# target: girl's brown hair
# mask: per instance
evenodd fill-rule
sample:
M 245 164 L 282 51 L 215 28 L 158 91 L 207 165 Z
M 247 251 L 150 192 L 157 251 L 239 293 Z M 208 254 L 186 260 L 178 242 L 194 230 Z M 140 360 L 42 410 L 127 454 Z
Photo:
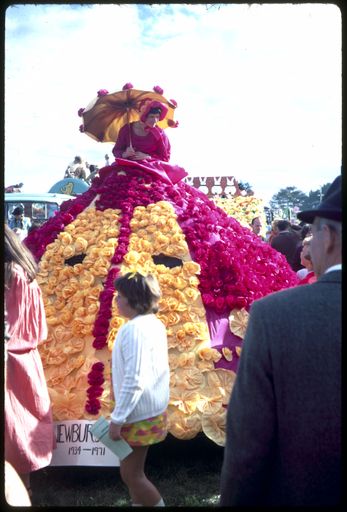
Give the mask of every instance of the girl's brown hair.
M 123 295 L 127 299 L 130 306 L 140 314 L 157 313 L 159 309 L 158 305 L 161 295 L 160 287 L 156 278 L 151 274 L 144 276 L 138 272 L 132 273 L 130 272 L 116 279 L 114 284 L 117 291 Z
M 13 231 L 5 224 L 5 246 L 4 250 L 5 270 L 5 288 L 9 288 L 13 272 L 13 264 L 16 263 L 24 269 L 28 278 L 29 282 L 31 282 L 35 279 L 37 271 L 37 265 L 32 254 L 24 245 Z

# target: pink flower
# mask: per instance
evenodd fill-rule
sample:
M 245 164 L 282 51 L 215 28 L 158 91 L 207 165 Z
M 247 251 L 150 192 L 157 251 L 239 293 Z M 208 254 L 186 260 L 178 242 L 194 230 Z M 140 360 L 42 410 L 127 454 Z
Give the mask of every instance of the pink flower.
M 174 121 L 170 119 L 168 119 L 167 122 L 168 126 L 172 127 L 173 128 L 179 127 L 177 126 L 179 125 L 178 121 Z
M 84 126 L 82 123 L 79 127 L 79 130 L 82 134 L 85 130 L 84 131 Z
M 177 103 L 176 100 L 172 99 L 170 99 L 169 102 L 172 103 L 173 106 L 176 107 L 177 107 Z
M 82 115 L 85 109 L 84 108 L 80 108 L 78 111 L 78 116 L 81 117 L 82 117 Z
M 97 397 L 102 395 L 104 388 L 100 386 L 92 386 L 87 389 L 87 394 L 90 400 L 91 399 L 97 398 Z
M 97 362 L 92 365 L 92 370 L 99 371 L 103 371 L 104 369 L 104 364 L 101 362 Z
M 104 380 L 102 373 L 92 370 L 88 375 L 88 383 L 92 385 L 99 385 L 103 384 Z
M 97 91 L 97 96 L 100 97 L 104 96 L 110 93 L 109 92 L 109 91 L 105 89 L 99 89 L 101 90 Z
M 153 91 L 161 95 L 162 95 L 164 91 L 163 90 L 160 86 L 157 85 L 153 87 Z
M 101 407 L 101 404 L 99 400 L 95 398 L 87 401 L 85 408 L 88 413 L 94 415 L 98 414 L 99 411 Z
M 133 84 L 129 83 L 126 83 L 122 88 L 122 90 L 126 90 L 131 89 L 134 87 Z

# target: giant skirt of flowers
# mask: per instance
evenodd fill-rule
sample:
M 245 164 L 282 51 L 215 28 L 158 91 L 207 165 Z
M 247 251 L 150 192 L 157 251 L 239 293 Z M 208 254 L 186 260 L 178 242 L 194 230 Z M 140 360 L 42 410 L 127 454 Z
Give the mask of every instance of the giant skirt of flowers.
M 218 207 L 201 192 L 182 182 L 171 185 L 154 176 L 149 176 L 136 168 L 124 170 L 115 165 L 103 168 L 87 192 L 63 204 L 58 214 L 28 236 L 25 242 L 39 262 L 38 282 L 42 290 L 49 330 L 47 340 L 39 347 L 56 421 L 84 419 L 95 420 L 100 414 L 109 417 L 112 406 L 110 391 L 110 362 L 112 346 L 118 329 L 126 320 L 119 315 L 113 298 L 115 277 L 129 271 L 151 272 L 157 276 L 163 293 L 158 316 L 167 327 L 171 376 L 171 391 L 169 409 L 169 432 L 178 439 L 190 439 L 202 431 L 217 444 L 224 445 L 226 408 L 235 378 L 250 306 L 253 301 L 267 294 L 296 284 L 296 277 L 283 257 Z

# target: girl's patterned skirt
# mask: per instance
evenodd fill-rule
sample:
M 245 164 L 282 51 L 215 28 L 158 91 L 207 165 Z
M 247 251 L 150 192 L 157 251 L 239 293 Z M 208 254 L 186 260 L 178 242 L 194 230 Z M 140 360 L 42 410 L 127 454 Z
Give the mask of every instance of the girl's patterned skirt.
M 130 446 L 146 446 L 158 443 L 164 440 L 167 435 L 167 414 L 165 411 L 164 413 L 154 417 L 143 420 L 130 424 L 124 424 L 121 430 L 121 435 L 124 440 L 127 441 Z

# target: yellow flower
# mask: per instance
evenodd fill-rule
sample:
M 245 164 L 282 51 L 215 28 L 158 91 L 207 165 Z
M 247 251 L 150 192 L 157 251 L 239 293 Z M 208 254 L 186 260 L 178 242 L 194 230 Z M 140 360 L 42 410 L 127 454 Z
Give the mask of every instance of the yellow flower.
M 178 276 L 173 280 L 174 286 L 176 288 L 182 290 L 186 287 L 187 283 L 184 279 Z M 176 270 L 174 269 L 179 267 L 176 267 L 171 270 Z
M 199 394 L 196 391 L 188 389 L 188 390 L 181 388 L 174 387 L 170 389 L 170 400 L 169 404 L 172 405 L 177 406 L 178 410 L 179 410 L 186 414 L 192 414 L 196 409 L 199 398 Z
M 61 313 L 60 317 L 61 321 L 66 325 L 66 324 L 69 325 L 72 319 L 72 312 L 66 309 Z
M 136 265 L 140 257 L 140 253 L 134 250 L 130 250 L 124 257 L 124 262 L 129 265 Z
M 202 429 L 206 436 L 217 444 L 221 446 L 225 446 L 226 430 L 226 409 L 222 408 L 215 414 L 205 415 L 202 416 Z
M 73 268 L 73 271 L 74 275 L 80 275 L 82 271 L 83 273 L 84 267 L 84 265 L 80 263 L 75 264 L 72 268 Z
M 223 347 L 222 350 L 223 355 L 226 360 L 230 362 L 233 358 L 232 351 L 227 347 Z
M 187 415 L 183 412 L 175 407 L 169 406 L 168 411 L 168 431 L 175 437 L 182 440 L 188 440 L 194 438 L 201 430 L 201 417 L 197 412 Z
M 239 358 L 241 355 L 242 348 L 238 346 L 236 346 L 235 349 L 236 353 L 238 356 Z
M 181 367 L 190 367 L 194 366 L 195 362 L 195 356 L 194 352 L 182 352 L 178 357 L 178 366 Z
M 229 316 L 229 326 L 232 333 L 241 338 L 244 338 L 248 322 L 249 317 L 249 313 L 243 307 L 241 310 L 235 309 L 232 310 Z
M 188 277 L 193 276 L 200 272 L 200 265 L 197 263 L 192 261 L 188 261 L 183 263 L 183 274 L 187 276 Z
M 71 284 L 66 284 L 61 291 L 62 296 L 66 299 L 70 297 L 77 291 L 77 287 L 75 283 L 69 283 Z
M 63 251 L 63 256 L 65 259 L 70 258 L 75 255 L 75 246 L 73 245 L 66 245 Z M 54 260 L 54 255 L 53 258 Z
M 58 235 L 58 238 L 60 238 L 61 242 L 64 246 L 72 244 L 73 239 L 72 238 L 71 234 L 67 232 L 63 232 Z
M 189 301 L 194 302 L 200 295 L 199 289 L 198 291 L 197 289 L 190 287 L 186 287 L 184 290 L 184 294 L 185 294 Z
M 113 328 L 117 329 L 117 330 L 125 323 L 125 319 L 123 317 L 117 316 L 113 316 L 110 322 L 110 326 Z
M 172 370 L 176 369 L 178 365 L 179 357 L 176 353 L 169 352 L 169 354 L 168 356 L 170 369 Z
M 80 277 L 80 284 L 82 288 L 89 288 L 93 285 L 95 281 L 95 276 L 91 273 L 92 272 L 84 271 L 82 275 Z
M 214 363 L 218 362 L 221 358 L 222 356 L 219 351 L 213 348 L 207 347 L 203 347 L 205 348 L 198 349 L 197 352 L 198 356 L 203 360 L 209 361 L 213 361 Z

